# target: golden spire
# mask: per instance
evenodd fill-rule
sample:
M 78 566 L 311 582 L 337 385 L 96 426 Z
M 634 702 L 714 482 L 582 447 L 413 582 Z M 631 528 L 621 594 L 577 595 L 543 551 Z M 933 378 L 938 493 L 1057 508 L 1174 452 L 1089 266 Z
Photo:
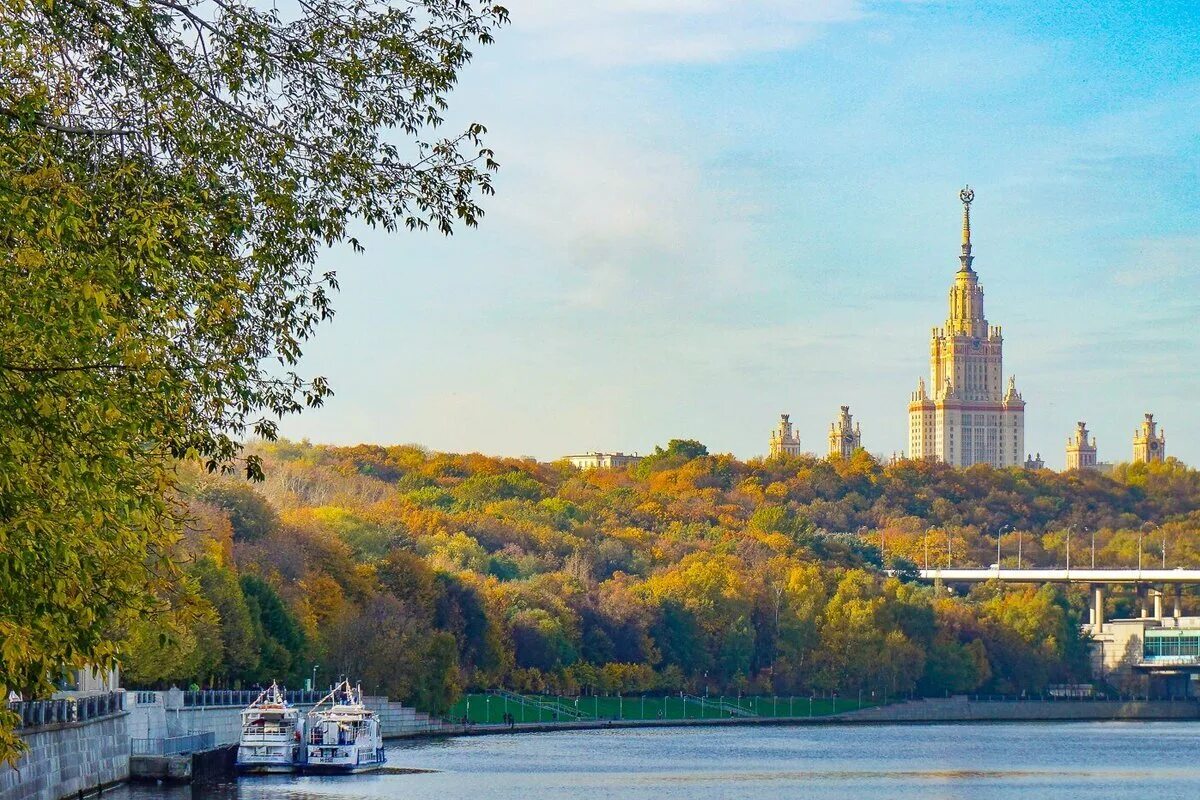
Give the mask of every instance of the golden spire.
M 970 222 L 969 209 L 976 193 L 967 185 L 960 191 L 959 197 L 963 204 L 962 245 L 962 252 L 960 256 L 961 265 L 960 271 L 971 272 L 973 259 L 970 237 Z

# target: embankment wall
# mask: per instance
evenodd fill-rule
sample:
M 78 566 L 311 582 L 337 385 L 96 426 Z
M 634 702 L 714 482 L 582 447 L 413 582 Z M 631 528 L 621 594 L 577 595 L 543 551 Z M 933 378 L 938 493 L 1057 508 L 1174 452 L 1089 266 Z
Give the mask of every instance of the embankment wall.
M 843 713 L 827 718 L 830 722 L 898 722 L 1033 721 L 1109 720 L 1171 720 L 1200 719 L 1200 704 L 1195 701 L 1062 701 L 1050 702 L 1028 701 L 1000 702 L 978 702 L 960 698 L 917 700 Z
M 130 739 L 127 713 L 122 712 L 108 717 L 80 722 L 61 723 L 20 733 L 29 750 L 14 767 L 0 765 L 0 800 L 56 800 L 125 781 L 129 774 Z

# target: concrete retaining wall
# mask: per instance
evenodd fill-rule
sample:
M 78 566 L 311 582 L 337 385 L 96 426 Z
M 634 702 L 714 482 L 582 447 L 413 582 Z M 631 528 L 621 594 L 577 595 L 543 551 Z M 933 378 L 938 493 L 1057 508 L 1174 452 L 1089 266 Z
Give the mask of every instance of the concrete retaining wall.
M 1136 701 L 972 702 L 964 698 L 918 700 L 849 712 L 826 718 L 831 721 L 850 722 L 932 722 L 987 721 L 1148 720 L 1200 719 L 1200 704 L 1194 701 Z
M 21 733 L 29 750 L 14 768 L 0 765 L 0 800 L 56 800 L 126 780 L 129 773 L 130 738 L 127 713 L 123 712 L 113 716 L 77 723 L 64 723 Z

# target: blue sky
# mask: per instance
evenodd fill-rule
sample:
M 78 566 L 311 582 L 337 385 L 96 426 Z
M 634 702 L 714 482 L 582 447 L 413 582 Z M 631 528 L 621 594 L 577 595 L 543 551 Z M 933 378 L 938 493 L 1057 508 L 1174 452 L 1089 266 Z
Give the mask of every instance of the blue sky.
M 791 412 L 806 449 L 824 453 L 826 432 L 840 404 L 850 404 L 872 452 L 889 453 L 904 447 L 908 394 L 928 368 L 928 333 L 946 317 L 946 294 L 957 266 L 961 184 L 974 186 L 973 239 L 989 320 L 1005 329 L 1005 367 L 1027 400 L 1026 443 L 1057 467 L 1076 420 L 1088 420 L 1104 460 L 1128 460 L 1133 430 L 1148 410 L 1166 427 L 1168 452 L 1194 464 L 1200 458 L 1199 375 L 1200 262 L 1200 3 L 904 2 L 897 0 L 509 0 L 513 24 L 467 68 L 450 119 L 483 121 L 502 167 L 481 228 L 454 235 L 363 232 L 366 255 L 331 250 L 322 266 L 340 272 L 339 316 L 309 346 L 304 369 L 329 377 L 337 394 L 324 408 L 284 422 L 284 435 L 324 442 L 420 443 L 435 449 L 550 458 L 584 450 L 646 451 L 672 437 L 689 437 L 744 458 L 762 453 L 779 412 Z

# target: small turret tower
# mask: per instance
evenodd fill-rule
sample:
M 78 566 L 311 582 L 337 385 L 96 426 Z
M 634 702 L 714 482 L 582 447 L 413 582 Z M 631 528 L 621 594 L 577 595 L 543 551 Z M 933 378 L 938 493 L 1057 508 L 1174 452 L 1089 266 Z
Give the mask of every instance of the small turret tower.
M 1089 440 L 1089 434 L 1085 421 L 1079 421 L 1074 435 L 1067 440 L 1066 453 L 1066 470 L 1096 469 L 1097 464 L 1097 451 L 1096 442 L 1094 436 Z
M 1139 429 L 1135 431 L 1133 446 L 1133 462 L 1138 463 L 1163 462 L 1165 458 L 1165 431 L 1157 430 L 1157 426 L 1152 413 L 1146 413 Z
M 830 457 L 849 458 L 855 450 L 861 447 L 861 431 L 858 424 L 854 423 L 848 406 L 842 405 L 840 409 L 840 416 L 832 423 L 828 438 L 828 453 Z
M 777 428 L 770 434 L 770 457 L 776 457 L 801 455 L 799 434 L 795 434 L 788 414 L 781 414 L 781 418 Z

